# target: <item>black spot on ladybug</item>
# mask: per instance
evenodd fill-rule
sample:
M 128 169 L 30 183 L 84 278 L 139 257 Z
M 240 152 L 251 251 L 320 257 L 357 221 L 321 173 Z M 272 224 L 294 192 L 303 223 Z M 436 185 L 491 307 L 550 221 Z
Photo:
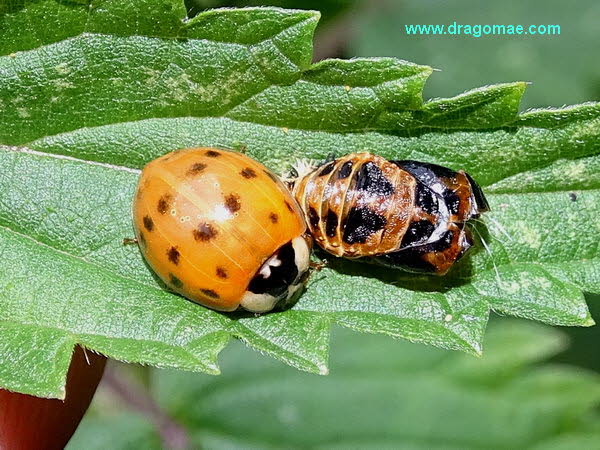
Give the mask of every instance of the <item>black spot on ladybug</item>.
M 392 184 L 384 175 L 380 168 L 374 162 L 366 162 L 356 173 L 355 178 L 356 180 L 355 189 L 361 191 L 376 195 L 385 196 L 389 196 L 394 192 L 394 188 Z
M 218 233 L 214 226 L 208 223 L 200 223 L 197 228 L 198 229 L 193 230 L 193 235 L 195 240 L 205 242 L 209 241 L 215 237 L 216 237 Z
M 209 150 L 205 152 L 206 156 L 213 158 L 219 157 L 221 154 L 220 152 L 212 150 Z
M 232 193 L 225 197 L 225 206 L 230 213 L 234 213 L 240 210 L 241 206 L 240 199 L 239 195 Z
M 269 215 L 269 220 L 274 224 L 278 223 L 278 221 L 279 219 L 277 214 L 272 212 Z
M 577 196 L 574 192 L 570 192 L 569 195 L 569 197 L 572 202 L 576 202 L 577 200 Z
M 336 231 L 338 226 L 338 215 L 334 212 L 330 210 L 329 210 L 326 217 L 326 235 L 329 237 L 333 237 L 336 235 Z
M 417 182 L 415 188 L 415 205 L 421 208 L 425 212 L 431 214 L 437 214 L 439 210 L 438 197 L 426 186 L 420 182 Z
M 172 195 L 168 194 L 164 194 L 159 200 L 157 203 L 157 210 L 160 214 L 165 215 L 168 210 L 172 201 Z
M 167 253 L 168 258 L 173 264 L 178 265 L 180 256 L 180 252 L 175 247 L 171 247 L 167 252 Z
M 431 236 L 435 229 L 435 225 L 427 220 L 419 220 L 411 223 L 406 232 L 404 236 L 400 245 L 400 249 L 401 248 L 407 247 L 417 242 L 421 241 L 425 241 Z
M 214 299 L 218 299 L 219 297 L 218 293 L 215 291 L 211 289 L 201 289 L 200 291 L 205 295 Z
M 353 163 L 352 161 L 348 161 L 342 165 L 337 173 L 337 178 L 340 179 L 344 179 L 348 177 L 352 171 Z
M 174 287 L 179 289 L 183 287 L 183 283 L 181 280 L 171 273 L 169 275 L 170 284 Z
M 147 231 L 152 232 L 154 228 L 154 224 L 152 218 L 149 216 L 144 216 L 143 219 L 143 224 Z
M 240 173 L 244 178 L 249 179 L 257 177 L 257 175 L 255 171 L 251 168 L 247 167 L 248 168 L 244 168 Z
M 219 278 L 223 279 L 227 279 L 228 278 L 228 274 L 225 268 L 218 266 L 216 269 L 216 274 Z
M 286 200 L 284 202 L 287 208 L 290 212 L 294 213 L 295 211 L 292 205 Z
M 320 218 L 316 210 L 311 206 L 310 208 L 309 206 L 309 220 L 311 228 L 314 229 L 318 228 Z
M 344 242 L 350 244 L 366 242 L 369 236 L 385 227 L 387 221 L 383 216 L 365 207 L 353 207 L 348 213 L 347 217 L 343 225 L 344 232 L 342 238 Z
M 329 163 L 328 163 L 319 171 L 318 176 L 323 176 L 327 175 L 332 172 L 335 166 L 336 162 L 337 161 L 333 161 Z
M 206 169 L 207 165 L 205 163 L 197 162 L 190 166 L 190 167 L 187 172 L 187 174 L 191 176 L 195 176 L 199 174 Z

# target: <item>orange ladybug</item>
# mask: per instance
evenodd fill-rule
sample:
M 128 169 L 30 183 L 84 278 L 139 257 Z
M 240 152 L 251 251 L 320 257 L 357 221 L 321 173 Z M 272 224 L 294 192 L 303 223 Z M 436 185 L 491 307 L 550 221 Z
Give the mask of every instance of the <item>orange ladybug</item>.
M 412 271 L 444 275 L 457 262 L 474 243 L 466 225 L 469 220 L 488 210 L 489 206 L 478 184 L 465 172 L 452 170 L 441 166 L 409 160 L 389 161 L 379 156 L 365 152 L 350 154 L 314 167 L 299 167 L 296 172 L 304 172 L 292 181 L 294 195 L 305 214 L 311 234 L 321 248 L 336 256 L 350 258 L 363 257 L 380 264 Z
M 179 150 L 167 154 L 147 164 L 142 171 L 133 205 L 133 219 L 137 241 L 147 262 L 160 278 L 174 291 L 196 302 L 215 310 L 232 311 L 241 308 L 254 312 L 271 311 L 276 305 L 291 302 L 301 290 L 308 276 L 312 241 L 307 232 L 307 225 L 297 203 L 283 184 L 271 171 L 258 162 L 240 153 L 223 149 L 202 147 Z

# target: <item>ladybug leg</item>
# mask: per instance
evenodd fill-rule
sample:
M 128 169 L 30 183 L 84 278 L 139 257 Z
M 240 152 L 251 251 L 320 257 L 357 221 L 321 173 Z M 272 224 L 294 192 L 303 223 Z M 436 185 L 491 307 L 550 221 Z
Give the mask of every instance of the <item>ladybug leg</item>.
M 138 243 L 138 239 L 136 238 L 124 238 L 122 244 L 123 245 L 137 245 Z
M 323 261 L 319 262 L 310 261 L 309 266 L 311 270 L 311 271 L 318 272 L 320 271 L 328 265 L 328 261 L 326 260 L 321 260 Z
M 234 150 L 242 154 L 245 154 L 247 151 L 247 145 L 240 143 L 235 143 L 233 146 L 233 150 Z
M 302 276 L 299 283 L 306 284 L 313 274 L 313 273 L 321 271 L 324 268 L 328 265 L 328 261 L 324 259 L 319 262 L 309 261 L 309 270 L 306 271 Z

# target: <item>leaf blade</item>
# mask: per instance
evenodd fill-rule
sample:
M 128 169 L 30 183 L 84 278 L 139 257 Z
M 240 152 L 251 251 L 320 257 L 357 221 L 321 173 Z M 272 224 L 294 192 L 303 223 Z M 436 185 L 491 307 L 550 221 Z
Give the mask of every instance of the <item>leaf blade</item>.
M 0 144 L 21 146 L 0 148 L 0 244 L 12 258 L 2 262 L 0 320 L 7 323 L 50 328 L 69 344 L 80 343 L 117 359 L 217 373 L 216 356 L 232 336 L 299 369 L 326 373 L 329 327 L 334 323 L 369 333 L 378 333 L 479 354 L 490 309 L 559 324 L 591 325 L 581 291 L 600 290 L 599 244 L 588 231 L 598 224 L 597 157 L 600 153 L 600 109 L 596 103 L 516 114 L 524 83 L 513 83 L 479 88 L 452 98 L 422 102 L 422 90 L 431 68 L 388 58 L 325 61 L 311 65 L 312 37 L 318 16 L 313 12 L 260 8 L 209 11 L 182 25 L 181 3 L 174 0 L 135 0 L 129 7 L 106 1 L 107 11 L 76 6 L 74 12 L 86 11 L 87 28 L 74 21 L 67 34 L 0 38 L 0 49 L 8 44 L 24 46 L 16 55 L 0 56 Z M 249 154 L 281 172 L 294 157 L 322 159 L 332 152 L 371 151 L 391 159 L 415 159 L 467 170 L 488 191 L 493 210 L 484 216 L 491 255 L 475 250 L 450 278 L 423 278 L 337 260 L 310 283 L 308 290 L 293 310 L 258 318 L 227 316 L 200 308 L 166 291 L 152 275 L 135 248 L 120 245 L 132 232 L 129 209 L 138 170 L 147 162 L 175 148 L 197 145 L 246 146 Z M 111 27 L 143 5 L 152 5 L 151 17 L 165 5 L 173 6 L 157 24 L 137 22 L 117 33 Z M 38 386 L 33 379 L 18 388 L 26 392 L 57 396 L 62 371 L 47 360 L 45 370 L 51 382 Z M 560 180 L 560 171 L 585 161 L 585 176 Z M 30 1 L 26 9 L 1 16 L 5 25 L 34 7 Z M 34 274 L 31 286 L 15 284 L 24 272 Z M 64 281 L 42 298 L 40 293 L 56 278 Z M 53 0 L 42 0 L 39 9 L 61 7 Z M 8 365 L 15 350 L 5 350 L 0 356 Z M 527 277 L 532 277 L 544 287 L 539 293 Z M 576 205 L 568 193 L 577 190 Z

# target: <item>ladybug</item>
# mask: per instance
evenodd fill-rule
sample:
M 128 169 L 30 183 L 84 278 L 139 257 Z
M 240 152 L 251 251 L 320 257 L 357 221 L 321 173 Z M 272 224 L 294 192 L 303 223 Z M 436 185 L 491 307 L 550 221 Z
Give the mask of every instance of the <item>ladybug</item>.
M 293 194 L 303 210 L 312 236 L 320 247 L 335 256 L 349 258 L 368 258 L 373 262 L 410 271 L 444 275 L 457 262 L 474 243 L 465 223 L 490 209 L 479 185 L 464 171 L 456 171 L 437 165 L 408 160 L 391 161 L 366 152 L 350 154 L 311 168 L 299 168 L 296 172 L 305 171 L 292 182 Z
M 216 310 L 231 311 L 241 308 L 254 312 L 266 312 L 279 305 L 291 302 L 301 290 L 308 276 L 312 239 L 307 233 L 307 225 L 298 204 L 280 180 L 262 164 L 240 153 L 229 150 L 203 147 L 179 150 L 169 153 L 150 162 L 142 170 L 133 205 L 133 219 L 137 242 L 146 261 L 158 276 L 174 291 L 193 301 Z

